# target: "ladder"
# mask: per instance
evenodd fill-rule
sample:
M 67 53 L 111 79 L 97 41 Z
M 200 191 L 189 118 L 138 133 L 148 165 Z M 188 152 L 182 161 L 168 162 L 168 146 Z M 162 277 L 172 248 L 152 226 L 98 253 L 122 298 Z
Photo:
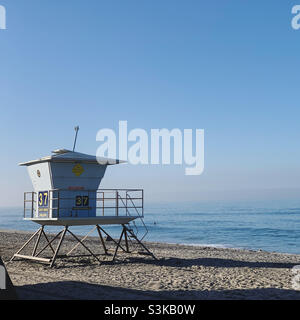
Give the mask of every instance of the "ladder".
M 135 217 L 135 220 L 130 221 L 130 222 L 125 225 L 123 225 L 125 232 L 125 236 L 130 242 L 133 248 L 136 250 L 138 246 L 142 246 L 146 251 L 147 254 L 153 255 L 142 243 L 142 242 L 148 233 L 149 232 L 147 227 L 144 221 L 143 206 L 142 209 L 142 213 L 139 211 L 130 195 L 126 193 L 125 203 L 124 204 L 124 199 L 118 195 L 119 199 L 121 200 L 123 204 L 126 209 L 126 215 L 131 217 Z M 128 202 L 130 202 L 130 204 L 134 210 L 134 214 L 131 213 L 128 207 Z M 140 225 L 137 224 L 136 220 L 137 218 L 140 223 Z

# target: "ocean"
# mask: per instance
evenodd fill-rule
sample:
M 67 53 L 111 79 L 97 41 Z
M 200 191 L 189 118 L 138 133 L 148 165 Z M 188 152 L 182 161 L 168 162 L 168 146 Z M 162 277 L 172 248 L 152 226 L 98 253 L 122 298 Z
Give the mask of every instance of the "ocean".
M 300 254 L 300 201 L 240 202 L 201 202 L 177 203 L 146 204 L 144 221 L 148 229 L 148 233 L 144 240 L 149 241 L 193 245 L 233 248 L 238 248 L 276 252 Z M 24 230 L 29 231 L 37 230 L 38 226 L 34 222 L 23 221 L 23 208 L 0 208 L 0 229 Z M 120 226 L 103 227 L 116 238 L 120 233 Z M 86 226 L 82 227 L 72 227 L 75 232 L 80 235 L 86 234 L 92 227 Z M 55 227 L 47 227 L 47 232 L 54 232 L 59 229 Z M 138 223 L 139 236 L 143 235 L 143 227 Z

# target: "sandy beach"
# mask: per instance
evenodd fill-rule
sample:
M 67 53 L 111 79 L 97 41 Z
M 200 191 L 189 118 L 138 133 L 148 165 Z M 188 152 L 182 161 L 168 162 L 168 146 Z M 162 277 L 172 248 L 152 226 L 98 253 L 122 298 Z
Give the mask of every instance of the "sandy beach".
M 294 290 L 292 286 L 292 279 L 294 275 L 291 270 L 293 266 L 300 264 L 300 255 L 285 254 L 256 251 L 202 247 L 146 242 L 148 247 L 159 260 L 155 261 L 151 256 L 142 255 L 135 252 L 129 254 L 120 251 L 115 262 L 111 262 L 113 255 L 105 256 L 98 238 L 89 237 L 85 242 L 87 246 L 96 252 L 103 261 L 101 265 L 83 249 L 78 247 L 71 257 L 62 257 L 57 260 L 55 267 L 51 269 L 48 265 L 24 260 L 17 260 L 7 264 L 11 257 L 29 237 L 31 233 L 16 231 L 0 231 L 0 254 L 3 260 L 20 299 L 107 299 L 111 300 L 166 299 L 300 299 L 300 291 Z M 77 243 L 67 236 L 59 254 L 64 254 Z M 110 240 L 106 243 L 112 254 L 115 246 Z M 45 255 L 49 255 L 52 251 L 45 251 Z

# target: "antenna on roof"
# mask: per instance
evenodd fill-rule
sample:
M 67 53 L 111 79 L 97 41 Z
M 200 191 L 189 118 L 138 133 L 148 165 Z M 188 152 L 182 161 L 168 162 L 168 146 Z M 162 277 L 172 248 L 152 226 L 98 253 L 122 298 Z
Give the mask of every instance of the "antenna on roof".
M 76 141 L 77 141 L 77 137 L 79 129 L 79 126 L 77 126 L 74 128 L 76 133 L 75 136 L 74 144 L 73 149 L 73 153 L 75 151 Z

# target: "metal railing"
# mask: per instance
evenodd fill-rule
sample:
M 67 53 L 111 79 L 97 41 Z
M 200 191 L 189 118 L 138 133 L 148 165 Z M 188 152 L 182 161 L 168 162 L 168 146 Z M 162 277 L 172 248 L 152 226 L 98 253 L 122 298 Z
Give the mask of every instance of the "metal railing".
M 41 207 L 39 204 L 39 195 L 35 192 L 24 192 L 24 218 L 38 218 L 38 212 L 42 211 L 44 214 L 43 218 L 59 218 L 61 212 L 68 210 L 73 213 L 81 211 L 87 212 L 88 218 L 93 211 L 93 216 L 106 216 L 133 216 L 143 218 L 144 216 L 144 193 L 143 189 L 109 189 L 87 190 L 76 191 L 75 197 L 74 194 L 74 190 L 64 189 L 54 189 L 43 192 L 47 195 L 47 203 Z M 89 205 L 85 207 L 76 207 L 75 198 L 80 193 L 87 197 Z

